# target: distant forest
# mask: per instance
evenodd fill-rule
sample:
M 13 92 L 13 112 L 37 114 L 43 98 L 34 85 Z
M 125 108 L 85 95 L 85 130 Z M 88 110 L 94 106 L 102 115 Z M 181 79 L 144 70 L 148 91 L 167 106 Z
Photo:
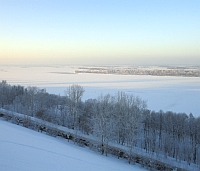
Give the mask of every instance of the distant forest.
M 191 77 L 200 77 L 200 69 L 194 68 L 196 69 L 184 68 L 180 68 L 182 67 L 176 68 L 126 68 L 108 67 L 110 68 L 104 67 L 93 68 L 87 67 L 83 67 L 85 68 L 79 68 L 79 70 L 76 70 L 75 73 L 87 73 L 104 74 L 108 74 L 127 75 L 143 75 L 162 76 L 172 76 Z
M 65 96 L 61 96 L 47 93 L 45 89 L 41 89 L 36 87 L 26 87 L 19 85 L 10 85 L 5 80 L 0 83 L 0 108 L 20 113 L 37 118 L 78 131 L 96 138 L 101 142 L 102 146 L 101 153 L 106 155 L 107 151 L 106 147 L 110 144 L 118 144 L 127 148 L 129 153 L 131 154 L 133 149 L 136 148 L 149 154 L 155 155 L 159 158 L 169 159 L 172 158 L 178 162 L 185 162 L 189 165 L 193 164 L 200 165 L 200 117 L 196 118 L 190 113 L 189 115 L 184 113 L 175 113 L 171 111 L 165 112 L 161 110 L 157 112 L 148 110 L 146 102 L 140 98 L 119 91 L 116 95 L 101 95 L 96 99 L 89 99 L 84 102 L 82 100 L 84 89 L 79 85 L 73 85 L 66 88 Z

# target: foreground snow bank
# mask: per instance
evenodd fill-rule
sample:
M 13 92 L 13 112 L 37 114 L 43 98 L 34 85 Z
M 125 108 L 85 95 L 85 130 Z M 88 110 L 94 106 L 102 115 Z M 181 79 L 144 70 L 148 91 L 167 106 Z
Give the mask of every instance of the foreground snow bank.
M 98 148 L 100 148 L 101 144 L 96 138 L 88 135 L 82 134 L 81 132 L 66 128 L 66 127 L 56 125 L 40 119 L 28 116 L 18 113 L 10 111 L 3 109 L 0 108 L 0 116 L 4 118 L 8 121 L 9 120 L 13 123 L 22 125 L 23 126 L 27 127 L 34 130 L 43 131 L 52 136 L 60 136 L 66 139 L 71 140 L 78 145 L 78 144 L 82 146 L 86 146 L 94 150 L 102 150 Z M 181 170 L 188 170 L 199 171 L 199 166 L 192 164 L 193 165 L 188 165 L 188 163 L 184 161 L 177 161 L 174 159 L 169 157 L 167 158 L 163 155 L 159 155 L 159 156 L 153 153 L 146 153 L 146 151 L 136 147 L 132 149 L 132 156 L 131 156 L 133 163 L 139 163 L 147 168 L 156 168 L 159 170 L 172 170 L 178 168 Z M 128 161 L 129 157 L 129 148 L 127 147 L 115 144 L 110 144 L 107 149 L 109 154 L 127 159 Z M 119 156 L 119 151 L 123 152 L 122 156 Z
M 51 171 L 59 170 L 60 171 L 64 170 L 77 171 L 81 170 L 110 171 L 141 171 L 146 170 L 136 165 L 129 165 L 122 160 L 110 157 L 106 157 L 99 154 L 91 151 L 84 148 L 79 147 L 72 144 L 63 139 L 51 137 L 23 127 L 16 125 L 0 120 L 0 170 L 15 171 L 19 170 L 20 171 L 35 170 L 40 171 L 46 170 Z

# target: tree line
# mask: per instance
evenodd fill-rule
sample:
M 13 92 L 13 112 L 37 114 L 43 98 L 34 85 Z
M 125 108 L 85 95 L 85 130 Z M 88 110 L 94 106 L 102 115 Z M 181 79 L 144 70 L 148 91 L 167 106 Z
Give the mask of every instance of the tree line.
M 79 85 L 73 85 L 66 88 L 65 96 L 56 95 L 47 93 L 45 89 L 41 89 L 36 87 L 26 87 L 19 85 L 10 85 L 4 79 L 0 84 L 0 107 L 4 109 L 20 113 L 37 118 L 75 130 L 80 131 L 85 134 L 90 135 L 98 139 L 101 143 L 101 153 L 107 155 L 107 152 L 109 144 L 115 144 L 126 148 L 129 155 L 130 156 L 136 148 L 143 152 L 165 159 L 173 159 L 179 162 L 185 162 L 189 165 L 193 164 L 200 165 L 200 117 L 196 118 L 191 114 L 188 115 L 184 113 L 164 112 L 161 110 L 157 112 L 148 110 L 146 102 L 140 98 L 123 92 L 119 92 L 115 95 L 105 94 L 107 95 L 101 95 L 96 99 L 89 99 L 84 102 L 81 100 L 85 90 Z M 130 157 L 129 162 L 132 161 Z

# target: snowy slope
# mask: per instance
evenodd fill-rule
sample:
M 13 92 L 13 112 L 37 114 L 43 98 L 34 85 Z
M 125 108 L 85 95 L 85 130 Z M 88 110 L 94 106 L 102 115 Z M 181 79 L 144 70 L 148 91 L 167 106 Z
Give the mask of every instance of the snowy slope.
M 60 171 L 64 170 L 75 171 L 94 171 L 92 170 L 99 171 L 130 171 L 141 171 L 146 170 L 136 165 L 130 165 L 124 160 L 111 157 L 106 157 L 85 148 L 79 147 L 63 139 L 51 137 L 44 134 L 33 131 L 17 125 L 12 124 L 8 122 L 0 120 L 0 170 L 13 171 L 38 171 L 42 171 L 46 170 L 51 171 L 59 170 Z

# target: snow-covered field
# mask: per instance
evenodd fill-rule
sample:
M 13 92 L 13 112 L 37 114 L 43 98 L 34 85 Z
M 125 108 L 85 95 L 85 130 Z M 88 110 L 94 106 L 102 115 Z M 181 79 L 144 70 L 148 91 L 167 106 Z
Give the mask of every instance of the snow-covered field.
M 65 91 L 68 86 L 74 84 L 78 84 L 84 87 L 85 91 L 83 99 L 84 100 L 98 97 L 101 93 L 104 94 L 106 93 L 115 94 L 119 91 L 123 91 L 138 96 L 147 101 L 147 105 L 150 110 L 160 111 L 160 109 L 164 111 L 185 112 L 186 114 L 193 113 L 194 116 L 200 116 L 200 77 L 181 77 L 159 76 L 136 76 L 132 75 L 88 74 L 84 73 L 80 74 L 73 74 L 77 68 L 76 66 L 72 67 L 68 66 L 54 67 L 24 67 L 4 66 L 0 66 L 0 80 L 7 80 L 8 83 L 13 84 L 18 84 L 26 86 L 35 86 L 45 88 L 50 93 L 59 94 L 63 96 Z
M 145 169 L 137 165 L 129 165 L 126 160 L 103 156 L 98 153 L 89 150 L 85 148 L 74 145 L 74 144 L 63 139 L 51 137 L 44 134 L 16 125 L 10 123 L 2 120 L 0 120 L 0 170 L 3 171 L 42 171 L 46 170 L 51 171 L 59 170 L 60 171 L 67 171 L 65 170 L 74 171 L 111 171 L 144 171 Z

